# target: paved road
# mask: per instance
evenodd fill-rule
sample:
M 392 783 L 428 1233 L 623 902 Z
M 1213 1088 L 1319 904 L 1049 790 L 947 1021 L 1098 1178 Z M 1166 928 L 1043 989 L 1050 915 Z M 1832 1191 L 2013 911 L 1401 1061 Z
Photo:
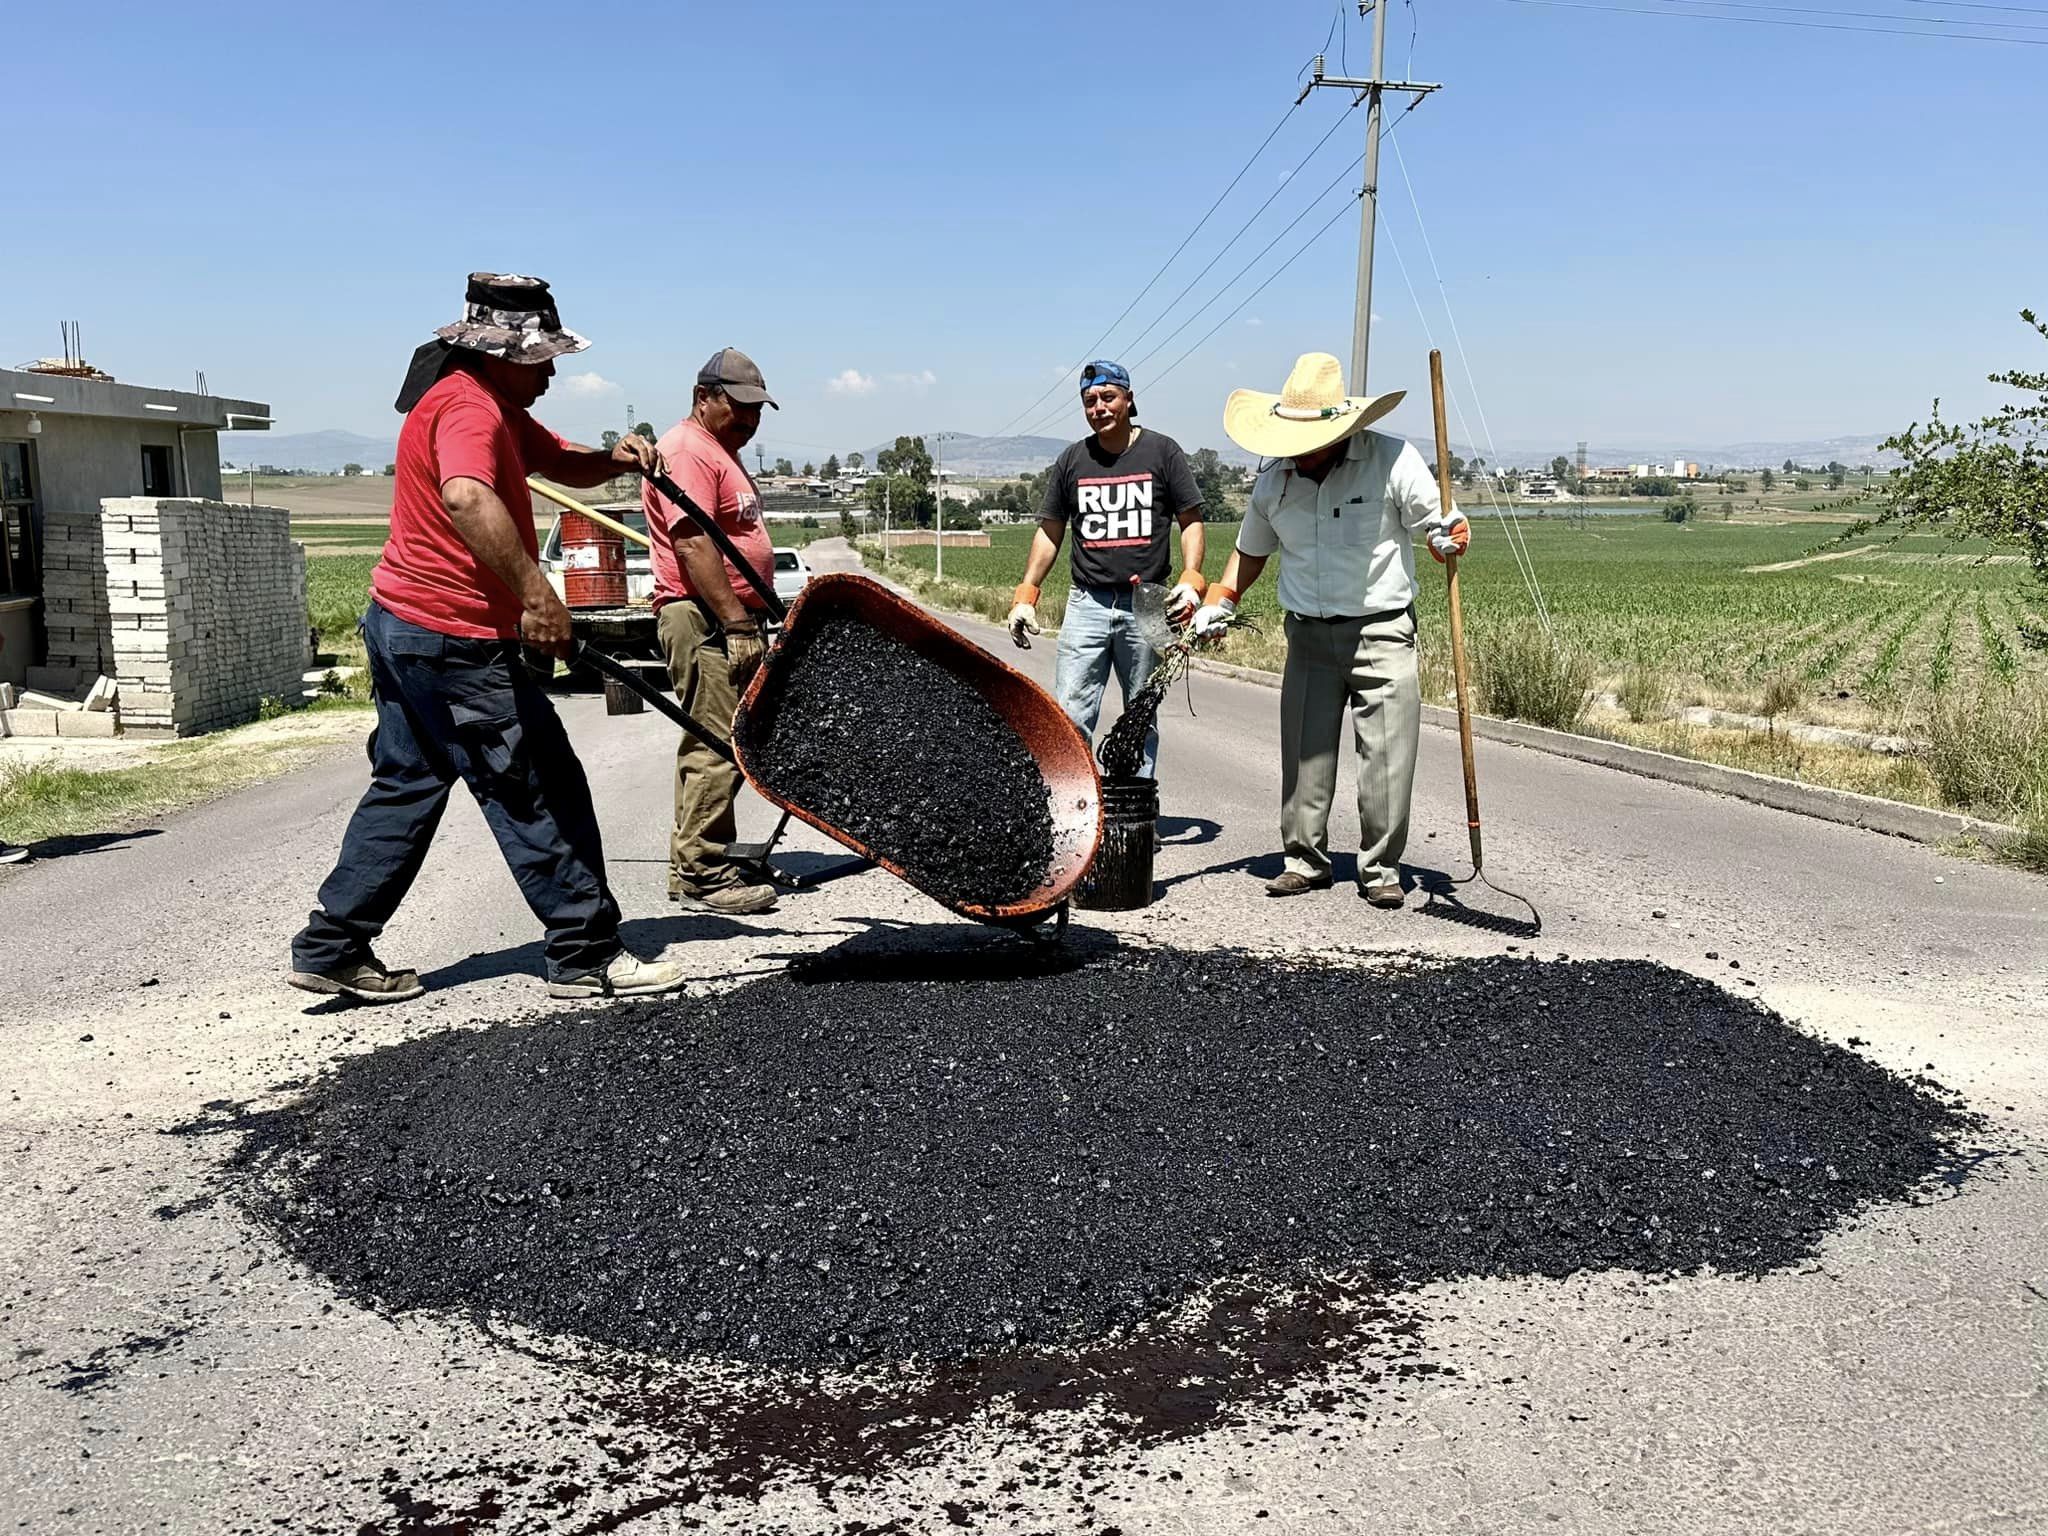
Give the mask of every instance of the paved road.
M 399 1010 L 311 1008 L 277 980 L 284 954 L 364 779 L 360 757 L 345 751 L 305 772 L 71 855 L 0 873 L 7 1181 L 0 1189 L 0 1528 L 33 1532 L 604 1529 L 597 1516 L 633 1502 L 631 1475 L 538 1523 L 405 1505 L 397 1490 L 505 1443 L 586 1456 L 599 1438 L 561 1369 L 448 1322 L 381 1318 L 341 1302 L 206 1193 L 218 1142 L 162 1134 L 212 1101 L 256 1099 L 346 1053 L 448 1026 L 542 1011 L 534 929 L 472 806 L 459 801 L 387 951 L 425 970 L 431 997 Z M 1098 1502 L 1126 1532 L 2048 1530 L 2048 1213 L 2038 1164 L 2023 1155 L 1953 1199 L 1875 1214 L 1833 1239 L 1814 1268 L 1757 1282 L 1600 1278 L 1443 1286 L 1422 1299 L 1438 1380 L 1357 1389 L 1379 1416 L 1336 1441 L 1244 1427 L 1143 1453 L 1137 1473 L 1107 1474 Z M 1493 870 L 1543 908 L 1542 954 L 1650 957 L 1755 993 L 1812 1029 L 1903 1070 L 1927 1068 L 1990 1114 L 2003 1138 L 2039 1145 L 2047 1119 L 2040 1026 L 2048 1013 L 2048 883 L 1884 838 L 1501 746 L 1480 745 Z M 1254 883 L 1273 868 L 1275 693 L 1205 676 L 1164 723 L 1165 899 L 1148 911 L 1085 922 L 1167 943 L 1495 952 L 1514 940 L 1420 914 L 1376 914 L 1348 891 L 1272 904 Z M 940 910 L 879 873 L 833 883 L 752 924 L 676 914 L 661 899 L 671 731 L 656 715 L 609 719 L 582 697 L 564 710 L 597 787 L 631 941 L 717 979 L 886 925 L 939 941 L 961 936 Z M 626 1530 L 722 1529 L 952 1531 L 947 1490 L 1029 1451 L 969 1435 L 945 1461 L 845 1493 L 832 1513 L 808 1493 L 772 1497 L 758 1508 L 650 1509 Z M 1459 872 L 1464 849 L 1453 738 L 1426 731 L 1412 860 L 1421 871 Z M 975 1517 L 985 1530 L 1076 1530 L 1064 1497 L 1027 1483 L 1010 1515 Z M 973 636 L 1048 678 L 1049 645 L 1017 658 L 998 634 Z M 480 1494 L 453 1477 L 433 1497 L 453 1509 Z M 793 842 L 797 862 L 830 850 L 808 833 Z

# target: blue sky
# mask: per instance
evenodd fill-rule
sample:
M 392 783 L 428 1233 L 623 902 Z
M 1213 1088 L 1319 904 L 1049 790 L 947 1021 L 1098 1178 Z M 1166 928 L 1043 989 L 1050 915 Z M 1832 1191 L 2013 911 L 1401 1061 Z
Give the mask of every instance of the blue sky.
M 280 431 L 395 431 L 390 402 L 410 348 L 458 311 L 463 273 L 481 267 L 549 277 L 568 324 L 593 338 L 536 414 L 589 437 L 634 406 L 661 425 L 682 412 L 700 360 L 725 343 L 753 353 L 785 408 L 763 435 L 796 457 L 867 445 L 902 431 L 999 429 L 1076 361 L 1169 253 L 1283 112 L 1339 9 L 1327 0 L 1167 3 L 650 5 L 625 9 L 372 2 L 345 7 L 35 6 L 9 16 L 14 232 L 0 247 L 0 362 L 57 351 L 59 319 L 81 319 L 88 357 L 124 378 L 175 387 L 203 368 L 215 390 L 271 401 Z M 2034 359 L 2015 311 L 2048 302 L 2048 207 L 2029 178 L 2047 50 L 1464 0 L 1394 0 L 1387 65 L 1448 85 L 1396 130 L 1495 437 L 1503 446 L 1784 439 L 1891 430 L 1923 413 L 1932 394 L 1967 412 L 1996 398 L 1985 373 Z M 1340 190 L 1201 320 L 1135 372 L 1146 419 L 1192 446 L 1220 441 L 1221 401 L 1234 385 L 1275 388 L 1300 350 L 1349 351 L 1356 218 L 1349 214 L 1168 377 L 1159 374 L 1340 205 Z M 1282 186 L 1346 101 L 1325 90 L 1302 105 L 1201 235 L 1102 350 L 1134 362 L 1341 171 L 1363 146 L 1363 110 Z M 1396 426 L 1423 429 L 1427 339 L 1395 258 L 1404 257 L 1441 340 L 1449 334 L 1397 159 L 1385 156 L 1373 386 L 1414 391 Z M 1277 187 L 1274 206 L 1142 347 L 1126 343 Z M 1800 0 L 1813 6 L 1958 18 L 2003 14 L 1895 0 Z M 1084 430 L 1065 386 L 1018 424 L 1065 436 Z M 1369 25 L 1352 13 L 1348 54 L 1362 73 Z

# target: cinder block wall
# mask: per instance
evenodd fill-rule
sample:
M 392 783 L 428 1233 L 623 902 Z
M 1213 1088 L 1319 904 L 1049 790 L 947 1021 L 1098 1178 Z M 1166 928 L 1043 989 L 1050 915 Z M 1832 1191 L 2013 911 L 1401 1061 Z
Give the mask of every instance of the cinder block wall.
M 48 512 L 44 519 L 44 609 L 49 667 L 74 669 L 90 675 L 112 672 L 111 631 L 107 606 L 105 563 L 100 511 Z
M 289 538 L 289 513 L 283 509 L 184 499 L 108 498 L 100 517 L 112 671 L 120 689 L 122 727 L 192 735 L 252 719 L 264 697 L 296 697 L 311 661 L 304 549 Z

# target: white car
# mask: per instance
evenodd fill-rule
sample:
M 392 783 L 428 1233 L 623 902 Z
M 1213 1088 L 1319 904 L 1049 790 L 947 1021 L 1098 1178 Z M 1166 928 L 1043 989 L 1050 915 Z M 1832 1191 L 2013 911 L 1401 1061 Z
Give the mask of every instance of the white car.
M 774 569 L 772 584 L 777 596 L 786 605 L 792 603 L 812 576 L 811 569 L 797 550 L 777 547 L 774 552 Z

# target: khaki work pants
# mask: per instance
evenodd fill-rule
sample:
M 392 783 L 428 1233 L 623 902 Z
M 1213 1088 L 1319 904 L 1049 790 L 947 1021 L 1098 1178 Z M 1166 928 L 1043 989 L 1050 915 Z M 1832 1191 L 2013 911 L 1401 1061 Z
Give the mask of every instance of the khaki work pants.
M 742 780 L 739 770 L 686 732 L 677 748 L 669 887 L 698 896 L 740 881 L 741 875 L 725 858 L 726 847 L 738 837 L 734 806 Z M 677 700 L 685 710 L 721 739 L 729 741 L 737 700 L 721 633 L 694 602 L 681 598 L 665 603 L 657 616 L 657 628 Z
M 1403 612 L 1370 624 L 1362 619 L 1330 622 L 1286 616 L 1288 646 L 1282 684 L 1282 841 L 1287 869 L 1314 880 L 1330 877 L 1327 826 L 1336 784 L 1340 736 L 1347 708 L 1352 714 L 1357 762 L 1357 795 L 1361 837 L 1357 877 L 1366 886 L 1400 883 L 1400 860 L 1406 844 L 1421 717 L 1414 620 Z

